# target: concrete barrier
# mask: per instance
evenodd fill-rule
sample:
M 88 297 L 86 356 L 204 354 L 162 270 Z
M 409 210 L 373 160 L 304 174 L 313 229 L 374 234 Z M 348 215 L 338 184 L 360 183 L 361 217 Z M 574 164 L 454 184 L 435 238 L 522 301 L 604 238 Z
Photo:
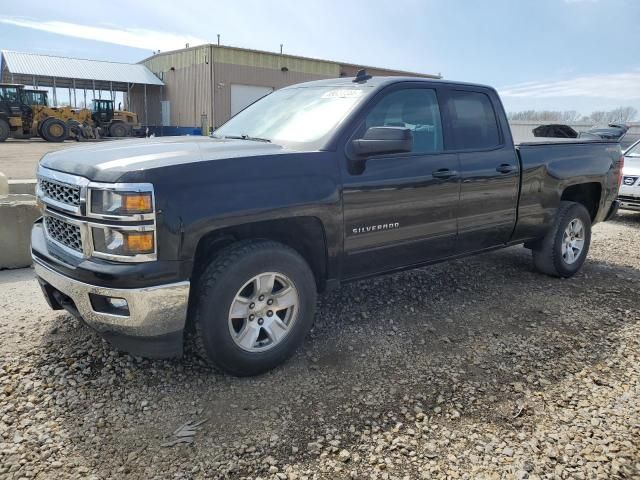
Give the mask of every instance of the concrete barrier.
M 9 194 L 18 194 L 35 195 L 35 192 L 37 180 L 35 179 L 27 179 L 25 180 L 9 180 L 8 182 Z
M 1 171 L 0 174 L 0 196 L 4 196 L 9 194 L 9 187 L 7 178 Z
M 31 265 L 30 244 L 30 234 L 33 222 L 40 216 L 40 212 L 36 205 L 35 197 L 31 195 L 10 194 L 10 195 L 0 197 L 0 269 L 9 268 L 21 268 Z

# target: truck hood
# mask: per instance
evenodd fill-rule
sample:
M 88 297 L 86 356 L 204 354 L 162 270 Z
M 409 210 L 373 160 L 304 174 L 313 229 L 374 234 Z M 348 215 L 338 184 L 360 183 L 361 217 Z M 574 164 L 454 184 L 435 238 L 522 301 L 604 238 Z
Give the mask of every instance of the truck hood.
M 125 140 L 114 140 L 82 145 L 46 154 L 40 161 L 40 165 L 47 168 L 84 177 L 93 181 L 108 182 L 115 182 L 126 173 L 158 168 L 166 166 L 205 161 L 209 161 L 241 157 L 294 153 L 279 145 L 257 141 L 222 139 L 197 136 L 183 136 Z

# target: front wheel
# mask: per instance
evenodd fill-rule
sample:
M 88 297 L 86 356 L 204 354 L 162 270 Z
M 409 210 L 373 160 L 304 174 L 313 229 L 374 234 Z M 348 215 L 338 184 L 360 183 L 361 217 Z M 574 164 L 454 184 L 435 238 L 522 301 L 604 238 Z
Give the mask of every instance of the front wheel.
M 130 136 L 129 128 L 125 124 L 118 122 L 116 122 L 111 125 L 109 129 L 110 135 L 110 136 L 118 138 L 129 136 Z
M 542 240 L 532 251 L 534 264 L 537 270 L 548 275 L 567 278 L 572 276 L 580 270 L 586 258 L 589 249 L 591 237 L 591 217 L 583 205 L 573 202 L 563 201 L 558 209 L 553 225 L 547 234 Z
M 41 134 L 44 139 L 49 142 L 62 142 L 68 138 L 69 132 L 69 128 L 66 123 L 61 120 L 57 118 L 50 117 L 45 120 L 42 124 L 41 130 Z
M 241 376 L 257 375 L 273 368 L 288 359 L 301 343 L 312 325 L 316 300 L 316 286 L 313 274 L 305 260 L 294 250 L 277 242 L 267 241 L 242 241 L 227 247 L 214 257 L 200 276 L 194 288 L 194 312 L 195 342 L 199 355 L 212 364 L 230 373 Z

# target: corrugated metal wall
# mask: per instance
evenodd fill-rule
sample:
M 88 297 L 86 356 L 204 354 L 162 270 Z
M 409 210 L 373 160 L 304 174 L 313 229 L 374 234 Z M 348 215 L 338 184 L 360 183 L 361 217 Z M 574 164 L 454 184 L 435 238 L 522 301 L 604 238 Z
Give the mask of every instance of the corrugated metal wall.
M 166 83 L 159 98 L 153 98 L 154 105 L 152 109 L 148 97 L 149 124 L 161 124 L 160 100 L 170 101 L 170 121 L 173 126 L 201 126 L 202 115 L 206 115 L 208 124 L 218 126 L 228 120 L 231 110 L 231 84 L 253 85 L 277 88 L 306 81 L 339 76 L 340 67 L 336 63 L 222 46 L 207 45 L 154 56 L 144 61 L 145 65 Z M 143 100 L 138 98 L 142 91 L 136 88 L 132 93 L 131 104 L 137 107 Z
M 157 104 L 157 110 L 154 104 L 154 114 L 149 116 L 151 125 L 161 125 L 161 108 L 159 104 L 160 100 L 168 100 L 170 104 L 170 125 L 175 126 L 200 126 L 202 114 L 207 116 L 207 122 L 211 124 L 213 109 L 211 95 L 211 69 L 209 46 L 205 45 L 175 52 L 157 55 L 148 59 L 144 62 L 147 67 L 164 81 L 165 85 L 161 92 L 160 98 L 154 100 Z M 136 95 L 140 92 L 136 89 Z M 140 102 L 136 98 L 136 103 Z
M 353 76 L 360 67 L 334 62 L 224 46 L 205 45 L 177 51 L 159 54 L 142 61 L 148 68 L 166 83 L 162 91 L 161 98 L 152 100 L 157 104 L 152 107 L 148 98 L 149 123 L 159 125 L 161 121 L 159 101 L 166 100 L 170 101 L 171 121 L 172 126 L 201 126 L 201 115 L 206 114 L 209 125 L 218 127 L 231 117 L 231 84 L 237 84 L 270 87 L 277 89 L 292 84 L 326 78 L 335 78 L 341 76 Z M 391 75 L 400 73 L 392 70 L 367 68 L 373 75 Z M 132 98 L 132 104 L 138 105 L 141 100 Z M 137 88 L 131 97 L 136 97 L 141 91 Z
M 323 75 L 298 72 L 290 70 L 285 72 L 278 69 L 220 63 L 215 62 L 214 66 L 215 90 L 214 102 L 215 106 L 214 118 L 216 127 L 220 126 L 231 117 L 231 84 L 252 85 L 270 87 L 277 89 L 290 85 L 303 82 L 325 78 L 333 78 L 338 75 L 332 74 Z
M 440 78 L 438 75 L 420 74 L 408 72 L 404 72 L 395 70 L 372 67 L 366 67 L 348 64 L 340 64 L 340 76 L 345 77 L 350 77 L 355 76 L 360 69 L 365 68 L 368 74 L 375 76 L 415 76 L 427 78 Z
M 291 71 L 313 75 L 338 77 L 339 68 L 335 62 L 298 57 L 231 47 L 211 45 L 212 50 L 215 63 L 229 64 L 278 70 L 285 66 Z
M 212 117 L 211 92 L 211 69 L 209 63 L 200 63 L 168 71 L 164 73 L 165 86 L 163 100 L 170 100 L 170 119 L 171 125 L 180 126 L 199 126 L 201 121 L 201 115 L 207 115 L 209 122 Z
M 159 124 L 161 120 L 161 105 L 160 103 L 163 87 L 155 87 L 147 86 L 147 117 L 145 120 L 144 90 L 144 86 L 137 84 L 132 87 L 130 91 L 130 96 L 128 102 L 128 108 L 137 114 L 140 123 L 144 125 L 150 125 Z M 127 102 L 126 97 L 124 102 Z
M 340 66 L 334 62 L 310 59 L 229 47 L 220 47 L 211 45 L 214 68 L 215 91 L 214 96 L 214 124 L 217 128 L 231 117 L 231 85 L 236 84 L 270 87 L 277 89 L 293 84 L 325 78 L 334 78 L 339 76 Z

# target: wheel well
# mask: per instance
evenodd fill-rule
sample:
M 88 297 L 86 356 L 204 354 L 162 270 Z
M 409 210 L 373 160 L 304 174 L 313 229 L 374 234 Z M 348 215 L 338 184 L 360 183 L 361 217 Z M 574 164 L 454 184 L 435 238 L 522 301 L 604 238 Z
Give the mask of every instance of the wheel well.
M 197 278 L 206 264 L 206 260 L 210 258 L 223 248 L 230 244 L 240 240 L 253 239 L 267 239 L 282 243 L 296 250 L 308 263 L 314 274 L 318 288 L 321 292 L 325 287 L 327 275 L 327 251 L 323 226 L 319 219 L 312 217 L 295 217 L 295 218 L 271 220 L 229 227 L 210 232 L 201 238 L 196 249 L 192 278 Z
M 590 214 L 592 221 L 595 219 L 599 208 L 602 188 L 600 184 L 594 182 L 569 186 L 562 192 L 561 201 L 572 201 L 582 204 Z

